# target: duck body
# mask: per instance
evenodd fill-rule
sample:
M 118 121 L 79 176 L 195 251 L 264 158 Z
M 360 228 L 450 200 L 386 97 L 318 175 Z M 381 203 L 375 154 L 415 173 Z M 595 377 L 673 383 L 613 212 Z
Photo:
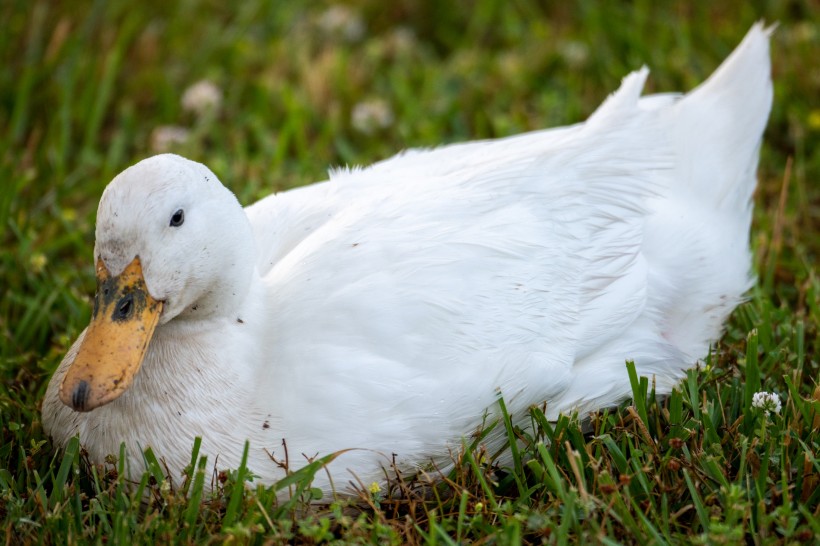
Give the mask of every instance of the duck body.
M 631 73 L 588 121 L 574 126 L 428 150 L 412 150 L 367 168 L 333 172 L 329 181 L 271 196 L 243 209 L 206 167 L 171 154 L 150 158 L 123 172 L 108 186 L 99 206 L 95 256 L 99 271 L 118 278 L 138 259 L 151 301 L 161 302 L 161 315 L 128 386 L 87 412 L 100 386 L 91 372 L 81 372 L 94 323 L 77 339 L 50 382 L 43 407 L 44 427 L 59 445 L 77 434 L 95 463 L 127 444 L 131 473 L 143 471 L 141 451 L 150 446 L 172 471 L 172 480 L 188 464 L 194 437 L 202 437 L 202 452 L 220 468 L 239 466 L 245 440 L 250 442 L 248 466 L 263 484 L 277 481 L 286 472 L 274 459 L 299 469 L 309 458 L 352 447 L 316 476 L 316 487 L 344 490 L 348 481 L 377 482 L 394 460 L 403 468 L 446 467 L 462 442 L 496 414 L 499 395 L 512 415 L 523 419 L 532 405 L 543 405 L 552 420 L 561 412 L 584 412 L 619 403 L 631 393 L 624 362 L 633 359 L 640 374 L 653 378 L 658 393 L 669 392 L 721 334 L 722 324 L 751 284 L 748 237 L 759 144 L 771 103 L 768 31 L 758 24 L 709 81 L 687 95 L 640 96 L 648 70 Z M 184 224 L 175 226 L 174 213 L 184 210 Z

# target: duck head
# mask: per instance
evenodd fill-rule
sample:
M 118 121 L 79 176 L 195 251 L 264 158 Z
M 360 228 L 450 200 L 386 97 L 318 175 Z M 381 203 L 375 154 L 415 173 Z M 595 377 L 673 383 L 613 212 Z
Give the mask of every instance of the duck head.
M 243 302 L 248 292 L 254 269 L 253 237 L 246 215 L 234 196 L 206 166 L 171 154 L 164 154 L 144 160 L 121 173 L 106 187 L 98 207 L 94 256 L 96 267 L 97 287 L 92 318 L 83 341 L 60 386 L 60 400 L 75 411 L 89 411 L 113 401 L 129 388 L 138 373 L 155 330 L 167 324 L 211 319 L 234 312 Z

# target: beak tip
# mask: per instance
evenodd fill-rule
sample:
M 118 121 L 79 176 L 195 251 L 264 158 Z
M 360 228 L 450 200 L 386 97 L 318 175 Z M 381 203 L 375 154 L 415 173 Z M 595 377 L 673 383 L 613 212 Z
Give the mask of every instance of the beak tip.
M 92 408 L 87 407 L 91 389 L 89 383 L 84 380 L 80 380 L 73 387 L 70 397 L 70 406 L 76 411 L 82 412 Z

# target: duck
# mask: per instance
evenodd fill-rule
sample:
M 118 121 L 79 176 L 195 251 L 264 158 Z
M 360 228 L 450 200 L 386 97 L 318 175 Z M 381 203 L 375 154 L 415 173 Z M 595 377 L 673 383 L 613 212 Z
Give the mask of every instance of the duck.
M 772 101 L 768 27 L 758 22 L 709 79 L 688 93 L 641 96 L 649 72 L 646 66 L 628 75 L 584 123 L 496 139 L 409 150 L 365 168 L 333 169 L 326 181 L 274 194 L 244 208 L 207 166 L 169 153 L 144 159 L 117 175 L 102 192 L 97 214 L 94 254 L 97 288 L 90 323 L 71 346 L 49 382 L 42 407 L 43 427 L 59 447 L 78 436 L 92 463 L 101 464 L 125 444 L 128 471 L 137 477 L 147 468 L 142 452 L 150 447 L 178 484 L 197 438 L 210 464 L 233 470 L 244 462 L 258 484 L 270 485 L 326 454 L 336 454 L 312 484 L 327 494 L 352 493 L 357 484 L 382 483 L 391 464 L 408 472 L 448 468 L 463 443 L 500 415 L 499 398 L 514 422 L 524 423 L 535 406 L 552 421 L 562 414 L 584 414 L 620 403 L 632 395 L 625 361 L 651 380 L 657 394 L 669 393 L 720 337 L 726 320 L 753 284 L 749 237 L 759 152 Z M 504 443 L 503 432 L 482 438 L 492 450 Z

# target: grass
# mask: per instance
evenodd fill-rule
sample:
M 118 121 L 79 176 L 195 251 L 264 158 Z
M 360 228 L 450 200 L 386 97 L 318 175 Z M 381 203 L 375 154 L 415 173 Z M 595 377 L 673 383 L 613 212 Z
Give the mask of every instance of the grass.
M 820 246 L 820 79 L 815 66 L 820 48 L 820 10 L 812 1 L 699 3 L 689 6 L 647 2 L 558 3 L 546 7 L 532 0 L 445 3 L 356 1 L 341 10 L 330 4 L 247 1 L 234 8 L 218 2 L 11 2 L 0 5 L 0 223 L 3 227 L 0 260 L 0 525 L 6 543 L 218 543 L 232 539 L 243 543 L 328 542 L 432 543 L 809 543 L 820 540 L 820 391 L 817 387 L 820 286 L 816 264 Z M 324 178 L 327 166 L 371 162 L 408 147 L 499 136 L 582 120 L 618 83 L 621 76 L 645 63 L 653 69 L 649 91 L 688 89 L 702 81 L 760 17 L 781 24 L 773 40 L 775 103 L 763 147 L 752 240 L 760 282 L 729 322 L 727 334 L 703 365 L 663 401 L 655 398 L 647 381 L 632 375 L 635 402 L 593 416 L 589 433 L 571 416 L 550 424 L 534 409 L 532 430 L 506 429 L 518 441 L 510 469 L 496 468 L 478 443 L 466 445 L 453 472 L 437 488 L 420 492 L 398 482 L 399 498 L 388 491 L 364 492 L 358 505 L 309 506 L 311 467 L 277 485 L 298 493 L 290 503 L 276 501 L 276 488 L 246 487 L 246 468 L 218 476 L 219 492 L 212 496 L 202 487 L 213 478 L 194 445 L 188 479 L 179 491 L 168 488 L 160 460 L 146 452 L 150 472 L 130 488 L 124 479 L 120 453 L 105 467 L 86 469 L 79 444 L 57 452 L 42 431 L 39 408 L 47 380 L 71 342 L 87 323 L 94 286 L 91 254 L 96 203 L 104 186 L 120 170 L 159 149 L 159 127 L 180 126 L 188 135 L 169 149 L 208 164 L 245 204 L 273 192 Z M 179 101 L 185 89 L 205 78 L 222 90 L 221 106 L 201 114 L 184 110 Z M 778 393 L 783 411 L 768 416 L 750 404 L 757 391 Z M 350 121 L 361 103 L 393 114 L 364 125 Z

